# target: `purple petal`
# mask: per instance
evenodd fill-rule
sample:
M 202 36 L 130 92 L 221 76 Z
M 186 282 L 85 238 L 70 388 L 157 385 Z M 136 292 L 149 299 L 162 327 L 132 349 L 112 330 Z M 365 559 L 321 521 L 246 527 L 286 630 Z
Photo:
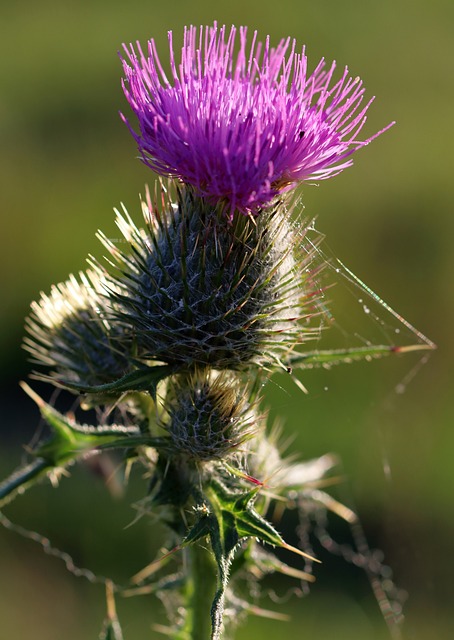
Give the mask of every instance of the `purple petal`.
M 352 164 L 351 155 L 395 123 L 363 141 L 356 139 L 364 125 L 371 100 L 363 106 L 364 88 L 360 79 L 349 77 L 347 67 L 338 81 L 333 81 L 335 62 L 327 70 L 323 58 L 312 73 L 308 76 L 305 49 L 296 54 L 296 42 L 289 38 L 280 42 L 276 48 L 271 48 L 268 36 L 264 45 L 258 41 L 256 32 L 248 46 L 246 28 L 228 30 L 215 26 L 186 28 L 180 62 L 175 61 L 171 31 L 169 32 L 170 76 L 166 76 L 159 59 L 154 41 L 150 39 L 146 55 L 138 44 L 125 47 L 123 90 L 139 121 L 139 133 L 134 132 L 127 119 L 123 116 L 137 142 L 143 161 L 159 174 L 173 176 L 194 187 L 200 195 L 215 203 L 223 200 L 231 210 L 256 213 L 277 195 L 304 180 L 329 178 Z

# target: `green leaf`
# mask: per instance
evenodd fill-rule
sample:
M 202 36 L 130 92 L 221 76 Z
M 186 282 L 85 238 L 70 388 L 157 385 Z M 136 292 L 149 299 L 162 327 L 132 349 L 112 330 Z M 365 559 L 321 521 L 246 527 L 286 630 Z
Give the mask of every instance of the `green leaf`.
M 50 438 L 38 447 L 34 452 L 36 456 L 45 459 L 53 466 L 60 466 L 73 459 L 82 453 L 92 449 L 109 446 L 136 446 L 138 442 L 148 441 L 150 439 L 142 436 L 137 428 L 126 428 L 114 425 L 103 427 L 93 427 L 89 425 L 79 425 L 73 420 L 65 416 L 46 403 L 42 402 L 39 407 L 42 415 L 51 428 L 53 433 Z M 131 436 L 135 436 L 133 445 Z
M 46 460 L 53 466 L 59 466 L 76 457 L 81 453 L 94 449 L 119 448 L 143 446 L 161 447 L 165 448 L 168 442 L 168 437 L 154 438 L 146 434 L 142 434 L 139 428 L 134 426 L 108 425 L 103 426 L 81 425 L 72 419 L 62 414 L 53 407 L 45 402 L 26 384 L 22 383 L 22 387 L 31 398 L 36 402 L 42 416 L 51 428 L 53 433 L 49 439 L 42 444 L 34 451 L 34 455 Z
M 315 560 L 303 552 L 287 544 L 273 526 L 254 509 L 253 504 L 255 497 L 260 490 L 260 486 L 244 493 L 233 492 L 217 481 L 212 480 L 209 486 L 205 488 L 204 496 L 199 496 L 198 518 L 184 540 L 182 546 L 194 543 L 204 537 L 209 536 L 218 569 L 217 589 L 213 599 L 211 611 L 212 625 L 212 640 L 218 640 L 221 632 L 225 593 L 227 586 L 230 566 L 237 546 L 242 539 L 251 537 L 275 546 L 279 546 Z
M 152 396 L 155 395 L 157 386 L 160 381 L 176 372 L 177 367 L 169 365 L 161 365 L 150 367 L 142 367 L 127 374 L 118 380 L 111 383 L 93 386 L 85 385 L 66 380 L 59 380 L 58 383 L 61 387 L 80 392 L 94 395 L 99 394 L 119 394 L 131 391 L 149 391 Z
M 0 484 L 0 505 L 10 502 L 17 494 L 25 491 L 47 474 L 51 469 L 65 467 L 72 462 L 79 456 L 95 449 L 100 450 L 119 448 L 133 448 L 141 446 L 157 447 L 164 449 L 169 447 L 169 438 L 163 437 L 152 437 L 141 433 L 139 428 L 114 425 L 101 426 L 81 425 L 70 418 L 62 414 L 45 402 L 26 384 L 22 383 L 22 387 L 37 404 L 42 416 L 51 428 L 52 432 L 49 438 L 43 442 L 32 452 L 36 459 L 29 464 L 17 470 Z
M 243 538 L 252 537 L 274 546 L 280 546 L 317 562 L 317 560 L 300 550 L 287 544 L 273 526 L 254 509 L 253 504 L 255 498 L 260 490 L 260 486 L 247 492 L 239 494 L 229 490 L 219 482 L 212 482 L 206 494 L 216 516 L 222 523 L 220 530 L 223 537 L 223 545 L 228 553 Z
M 376 345 L 355 348 L 312 351 L 304 353 L 294 353 L 289 360 L 290 368 L 294 367 L 302 369 L 320 366 L 327 366 L 345 363 L 349 363 L 360 360 L 368 360 L 387 356 L 393 354 L 399 354 L 423 350 L 434 350 L 433 344 L 416 344 L 406 346 Z

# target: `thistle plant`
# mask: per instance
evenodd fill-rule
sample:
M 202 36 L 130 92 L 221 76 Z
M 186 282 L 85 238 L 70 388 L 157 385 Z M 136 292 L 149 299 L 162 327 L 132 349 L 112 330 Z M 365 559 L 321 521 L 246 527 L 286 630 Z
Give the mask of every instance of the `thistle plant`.
M 125 209 L 116 216 L 124 241 L 120 246 L 100 232 L 99 237 L 107 253 L 104 260 L 89 256 L 89 270 L 55 287 L 32 305 L 24 344 L 39 369 L 33 375 L 78 397 L 79 412 L 95 408 L 98 424 L 82 424 L 43 401 L 27 385 L 51 431 L 31 452 L 31 462 L 0 484 L 0 501 L 5 504 L 26 487 L 77 461 L 110 450 L 121 450 L 125 464 L 141 466 L 147 478 L 145 509 L 161 516 L 168 529 L 167 553 L 133 577 L 126 588 L 107 582 L 109 614 L 102 638 L 122 637 L 112 602 L 114 593 L 151 591 L 164 599 L 169 617 L 169 633 L 177 639 L 200 640 L 230 634 L 246 613 L 266 613 L 256 604 L 257 584 L 264 575 L 279 571 L 305 583 L 314 581 L 312 549 L 289 546 L 270 517 L 277 503 L 282 510 L 300 505 L 307 515 L 327 507 L 351 523 L 357 517 L 322 489 L 337 460 L 329 455 L 305 463 L 285 458 L 279 450 L 278 428 L 269 425 L 260 392 L 266 379 L 278 371 L 290 374 L 300 367 L 395 352 L 396 347 L 386 345 L 341 352 L 320 352 L 309 347 L 326 320 L 314 243 L 305 241 L 308 225 L 296 215 L 294 188 L 303 181 L 328 179 L 352 164 L 352 155 L 394 124 L 368 138 L 359 139 L 371 101 L 365 102 L 363 83 L 345 70 L 335 80 L 335 63 L 327 67 L 323 59 L 310 74 L 306 56 L 290 38 L 272 48 L 268 37 L 263 45 L 243 27 L 239 30 L 214 27 L 186 28 L 180 57 L 177 61 L 169 32 L 170 75 L 163 70 L 153 39 L 145 51 L 137 44 L 123 47 L 124 91 L 138 124 L 122 115 L 137 144 L 142 161 L 161 176 L 141 202 L 142 221 L 136 223 Z M 283 547 L 305 558 L 304 571 L 287 565 L 272 553 L 271 547 Z M 165 573 L 170 555 L 181 563 L 177 572 Z

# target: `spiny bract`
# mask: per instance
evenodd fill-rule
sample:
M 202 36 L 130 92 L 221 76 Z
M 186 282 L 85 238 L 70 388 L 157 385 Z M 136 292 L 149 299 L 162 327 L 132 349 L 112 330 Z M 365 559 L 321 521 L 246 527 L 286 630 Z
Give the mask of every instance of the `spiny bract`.
M 26 328 L 29 334 L 24 341 L 24 347 L 33 355 L 33 362 L 49 368 L 52 378 L 92 386 L 110 382 L 123 376 L 131 367 L 131 340 L 120 327 L 107 321 L 101 278 L 96 272 L 90 271 L 86 274 L 81 272 L 79 281 L 73 274 L 68 281 L 53 286 L 50 295 L 42 293 L 40 300 L 31 304 L 32 312 L 26 320 Z
M 110 275 L 101 266 L 113 304 L 112 322 L 123 324 L 125 330 L 134 332 L 138 359 L 159 361 L 189 368 L 208 365 L 218 369 L 242 370 L 253 364 L 271 367 L 285 362 L 286 356 L 296 345 L 304 342 L 318 331 L 317 316 L 321 313 L 317 303 L 317 287 L 311 268 L 313 253 L 308 247 L 302 248 L 305 230 L 297 232 L 290 219 L 291 213 L 283 202 L 277 202 L 258 218 L 237 214 L 229 220 L 223 208 L 212 207 L 194 193 L 192 189 L 181 187 L 174 202 L 168 195 L 161 210 L 149 201 L 143 204 L 146 225 L 144 229 L 137 228 L 130 217 L 118 214 L 117 223 L 129 246 L 129 252 L 123 250 L 103 236 L 102 240 L 111 253 L 116 270 Z

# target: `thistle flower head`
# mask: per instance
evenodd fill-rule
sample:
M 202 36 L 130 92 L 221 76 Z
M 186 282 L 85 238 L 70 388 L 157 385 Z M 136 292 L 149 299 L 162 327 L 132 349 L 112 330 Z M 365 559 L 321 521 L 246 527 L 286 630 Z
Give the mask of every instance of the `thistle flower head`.
M 299 252 L 300 246 L 290 222 L 290 213 L 283 205 L 277 210 L 269 209 L 256 219 L 237 214 L 229 221 L 219 209 L 208 204 L 190 189 L 181 188 L 175 200 L 167 193 L 162 210 L 148 202 L 143 204 L 146 227 L 138 229 L 127 213 L 118 215 L 117 223 L 126 240 L 126 251 L 101 236 L 117 267 L 117 272 L 103 275 L 111 285 L 111 297 L 115 309 L 112 322 L 119 322 L 134 332 L 138 359 L 159 361 L 188 368 L 210 366 L 219 369 L 243 370 L 252 364 L 269 365 L 283 360 L 295 345 L 309 339 L 319 328 L 310 322 L 319 312 L 310 271 L 311 253 Z
M 239 28 L 239 47 L 236 28 L 217 27 L 216 22 L 213 27 L 186 27 L 180 62 L 175 61 L 172 36 L 169 31 L 170 75 L 166 75 L 159 59 L 154 40 L 148 42 L 146 53 L 137 42 L 137 48 L 124 46 L 126 55 L 123 61 L 125 75 L 124 92 L 138 119 L 140 133 L 135 133 L 124 116 L 138 145 L 143 161 L 159 174 L 173 176 L 190 185 L 211 202 L 225 201 L 230 210 L 256 213 L 271 202 L 274 197 L 304 180 L 330 178 L 350 165 L 353 152 L 366 145 L 384 130 L 361 142 L 357 137 L 366 120 L 366 113 L 371 101 L 364 104 L 364 88 L 361 79 L 350 77 L 346 67 L 338 80 L 334 80 L 335 62 L 328 68 L 322 58 L 313 72 L 309 73 L 304 47 L 298 54 L 295 40 L 284 39 L 273 50 L 267 37 L 265 44 L 258 42 L 256 31 L 248 44 L 246 28 Z
M 91 270 L 88 274 L 80 273 L 80 281 L 72 274 L 68 281 L 53 286 L 50 295 L 42 293 L 40 300 L 32 303 L 30 316 L 26 320 L 26 329 L 29 335 L 24 341 L 24 348 L 32 354 L 34 362 L 50 368 L 52 376 L 86 385 L 98 385 L 112 381 L 122 376 L 130 366 L 128 355 L 125 351 L 125 341 L 123 331 L 109 324 L 105 317 L 104 300 L 100 276 Z
M 257 429 L 258 418 L 246 398 L 237 378 L 226 372 L 216 373 L 205 370 L 195 372 L 189 376 L 181 376 L 169 382 L 165 402 L 165 406 L 168 417 L 163 421 L 163 425 L 169 432 L 176 453 L 200 461 L 206 460 L 223 459 L 236 452 L 242 443 L 252 437 Z
M 281 425 L 277 423 L 267 432 L 262 432 L 249 445 L 246 466 L 248 473 L 255 477 L 265 479 L 275 495 L 288 495 L 291 491 L 310 486 L 320 481 L 338 462 L 335 456 L 329 454 L 304 462 L 296 462 L 294 457 L 282 455 L 283 451 L 282 432 Z

